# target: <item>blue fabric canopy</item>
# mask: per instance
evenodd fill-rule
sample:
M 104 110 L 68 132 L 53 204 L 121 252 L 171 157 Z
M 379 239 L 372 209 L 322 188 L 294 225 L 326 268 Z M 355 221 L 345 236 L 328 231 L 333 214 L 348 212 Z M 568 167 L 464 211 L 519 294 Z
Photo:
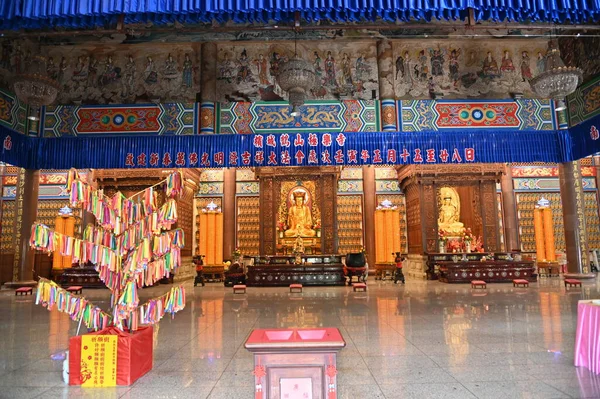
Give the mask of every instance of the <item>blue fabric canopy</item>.
M 596 22 L 600 20 L 600 0 L 127 0 L 126 0 L 0 0 L 0 29 L 36 29 L 52 27 L 85 28 L 114 24 L 122 13 L 125 17 L 125 23 L 145 23 L 164 24 L 176 21 L 187 23 L 235 21 L 239 23 L 276 21 L 281 22 L 294 20 L 294 13 L 299 12 L 302 18 L 308 21 L 330 20 L 335 22 L 374 21 L 381 19 L 387 21 L 433 20 L 451 20 L 464 19 L 468 8 L 474 9 L 476 20 L 507 21 L 538 21 L 562 23 L 575 23 Z
M 600 152 L 600 115 L 596 116 L 570 128 L 569 131 L 572 150 L 571 151 L 573 159 L 580 159 Z
M 432 164 L 520 162 L 534 162 L 557 163 L 573 160 L 571 154 L 572 142 L 568 130 L 534 131 L 514 131 L 498 129 L 478 130 L 463 132 L 413 132 L 309 133 L 192 135 L 143 137 L 127 135 L 115 136 L 106 135 L 57 138 L 28 137 L 0 126 L 0 161 L 31 169 L 106 168 L 126 168 L 275 166 L 373 165 Z

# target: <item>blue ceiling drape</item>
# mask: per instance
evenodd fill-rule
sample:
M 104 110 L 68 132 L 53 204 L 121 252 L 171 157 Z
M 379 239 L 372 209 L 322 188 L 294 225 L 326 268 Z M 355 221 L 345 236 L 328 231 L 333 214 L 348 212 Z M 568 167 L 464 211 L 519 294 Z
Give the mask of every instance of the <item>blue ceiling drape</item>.
M 539 21 L 561 23 L 580 23 L 600 21 L 600 0 L 309 0 L 0 0 L 0 29 L 35 29 L 52 27 L 85 28 L 114 24 L 120 14 L 125 15 L 125 23 L 144 23 L 165 24 L 174 22 L 191 23 L 218 21 L 233 21 L 239 23 L 266 22 L 273 21 L 280 22 L 294 20 L 294 12 L 299 12 L 302 18 L 309 21 L 329 20 L 334 22 L 375 21 L 448 20 L 464 19 L 468 8 L 474 9 L 476 19 L 482 21 Z
M 110 135 L 51 138 L 26 137 L 0 125 L 0 161 L 31 169 L 106 168 L 141 167 L 215 167 L 238 166 L 298 166 L 404 164 L 530 162 L 558 163 L 572 160 L 573 139 L 567 130 L 535 131 L 519 131 L 498 129 L 476 130 L 465 132 L 382 132 L 342 133 L 244 134 L 153 136 Z

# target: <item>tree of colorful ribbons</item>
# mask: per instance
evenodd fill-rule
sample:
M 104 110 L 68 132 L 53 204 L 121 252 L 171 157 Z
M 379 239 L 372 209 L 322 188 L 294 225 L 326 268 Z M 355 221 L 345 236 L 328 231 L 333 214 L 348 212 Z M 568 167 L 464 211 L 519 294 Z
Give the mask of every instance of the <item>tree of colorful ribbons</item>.
M 67 186 L 72 207 L 79 206 L 96 216 L 96 226 L 87 226 L 81 239 L 58 233 L 43 224 L 35 223 L 31 228 L 30 247 L 50 253 L 56 251 L 65 256 L 72 256 L 74 262 L 84 264 L 89 262 L 94 265 L 101 279 L 112 292 L 110 312 L 105 312 L 82 297 L 66 291 L 53 282 L 43 278 L 39 280 L 36 301 L 51 310 L 56 306 L 58 310 L 67 313 L 74 321 L 82 320 L 88 328 L 97 330 L 112 325 L 122 329 L 136 330 L 139 324 L 155 324 L 167 313 L 174 314 L 185 307 L 185 291 L 183 286 L 174 287 L 164 295 L 150 300 L 143 305 L 139 304 L 138 289 L 153 285 L 162 278 L 169 277 L 181 264 L 181 249 L 184 245 L 184 235 L 181 229 L 170 230 L 177 221 L 177 207 L 175 199 L 181 196 L 183 189 L 183 177 L 179 171 L 173 173 L 161 182 L 127 198 L 119 192 L 110 198 L 80 179 L 79 174 L 74 170 L 70 170 Z M 157 206 L 158 190 L 163 190 L 167 199 L 161 206 Z

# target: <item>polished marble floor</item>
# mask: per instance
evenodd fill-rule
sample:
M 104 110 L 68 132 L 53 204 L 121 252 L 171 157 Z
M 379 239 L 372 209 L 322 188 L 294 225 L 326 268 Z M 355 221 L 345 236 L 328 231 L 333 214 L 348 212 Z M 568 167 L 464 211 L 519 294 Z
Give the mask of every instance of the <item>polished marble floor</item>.
M 66 316 L 34 305 L 32 297 L 15 297 L 12 291 L 0 291 L 0 398 L 61 398 L 65 397 L 132 398 L 253 398 L 253 359 L 242 345 L 253 328 L 309 327 L 320 326 L 339 327 L 347 343 L 338 359 L 339 397 L 344 399 L 395 398 L 600 398 L 600 377 L 573 366 L 577 300 L 600 298 L 600 280 L 585 282 L 583 288 L 566 291 L 557 277 L 517 289 L 510 284 L 488 285 L 487 291 L 473 291 L 466 285 L 453 285 L 409 279 L 404 287 L 370 279 L 368 293 L 355 293 L 348 287 L 305 288 L 303 294 L 289 294 L 287 288 L 249 288 L 246 295 L 233 295 L 231 289 L 215 284 L 194 288 L 188 283 L 187 307 L 173 319 L 165 317 L 155 331 L 154 369 L 131 386 L 106 389 L 86 389 L 64 386 L 61 375 L 62 362 L 55 360 L 67 348 L 69 336 L 75 334 L 77 325 Z M 102 307 L 109 299 L 107 290 L 85 290 L 84 294 Z M 141 291 L 144 297 L 157 295 L 166 289 L 162 286 Z

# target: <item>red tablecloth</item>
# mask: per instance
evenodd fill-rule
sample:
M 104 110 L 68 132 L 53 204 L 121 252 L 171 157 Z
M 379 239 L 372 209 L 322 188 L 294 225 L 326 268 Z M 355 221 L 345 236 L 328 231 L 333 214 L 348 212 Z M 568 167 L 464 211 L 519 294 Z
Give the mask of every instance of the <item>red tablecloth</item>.
M 575 347 L 575 366 L 581 366 L 587 368 L 596 374 L 600 374 L 600 305 L 594 305 L 590 300 L 583 300 L 578 302 L 578 317 L 576 338 Z

